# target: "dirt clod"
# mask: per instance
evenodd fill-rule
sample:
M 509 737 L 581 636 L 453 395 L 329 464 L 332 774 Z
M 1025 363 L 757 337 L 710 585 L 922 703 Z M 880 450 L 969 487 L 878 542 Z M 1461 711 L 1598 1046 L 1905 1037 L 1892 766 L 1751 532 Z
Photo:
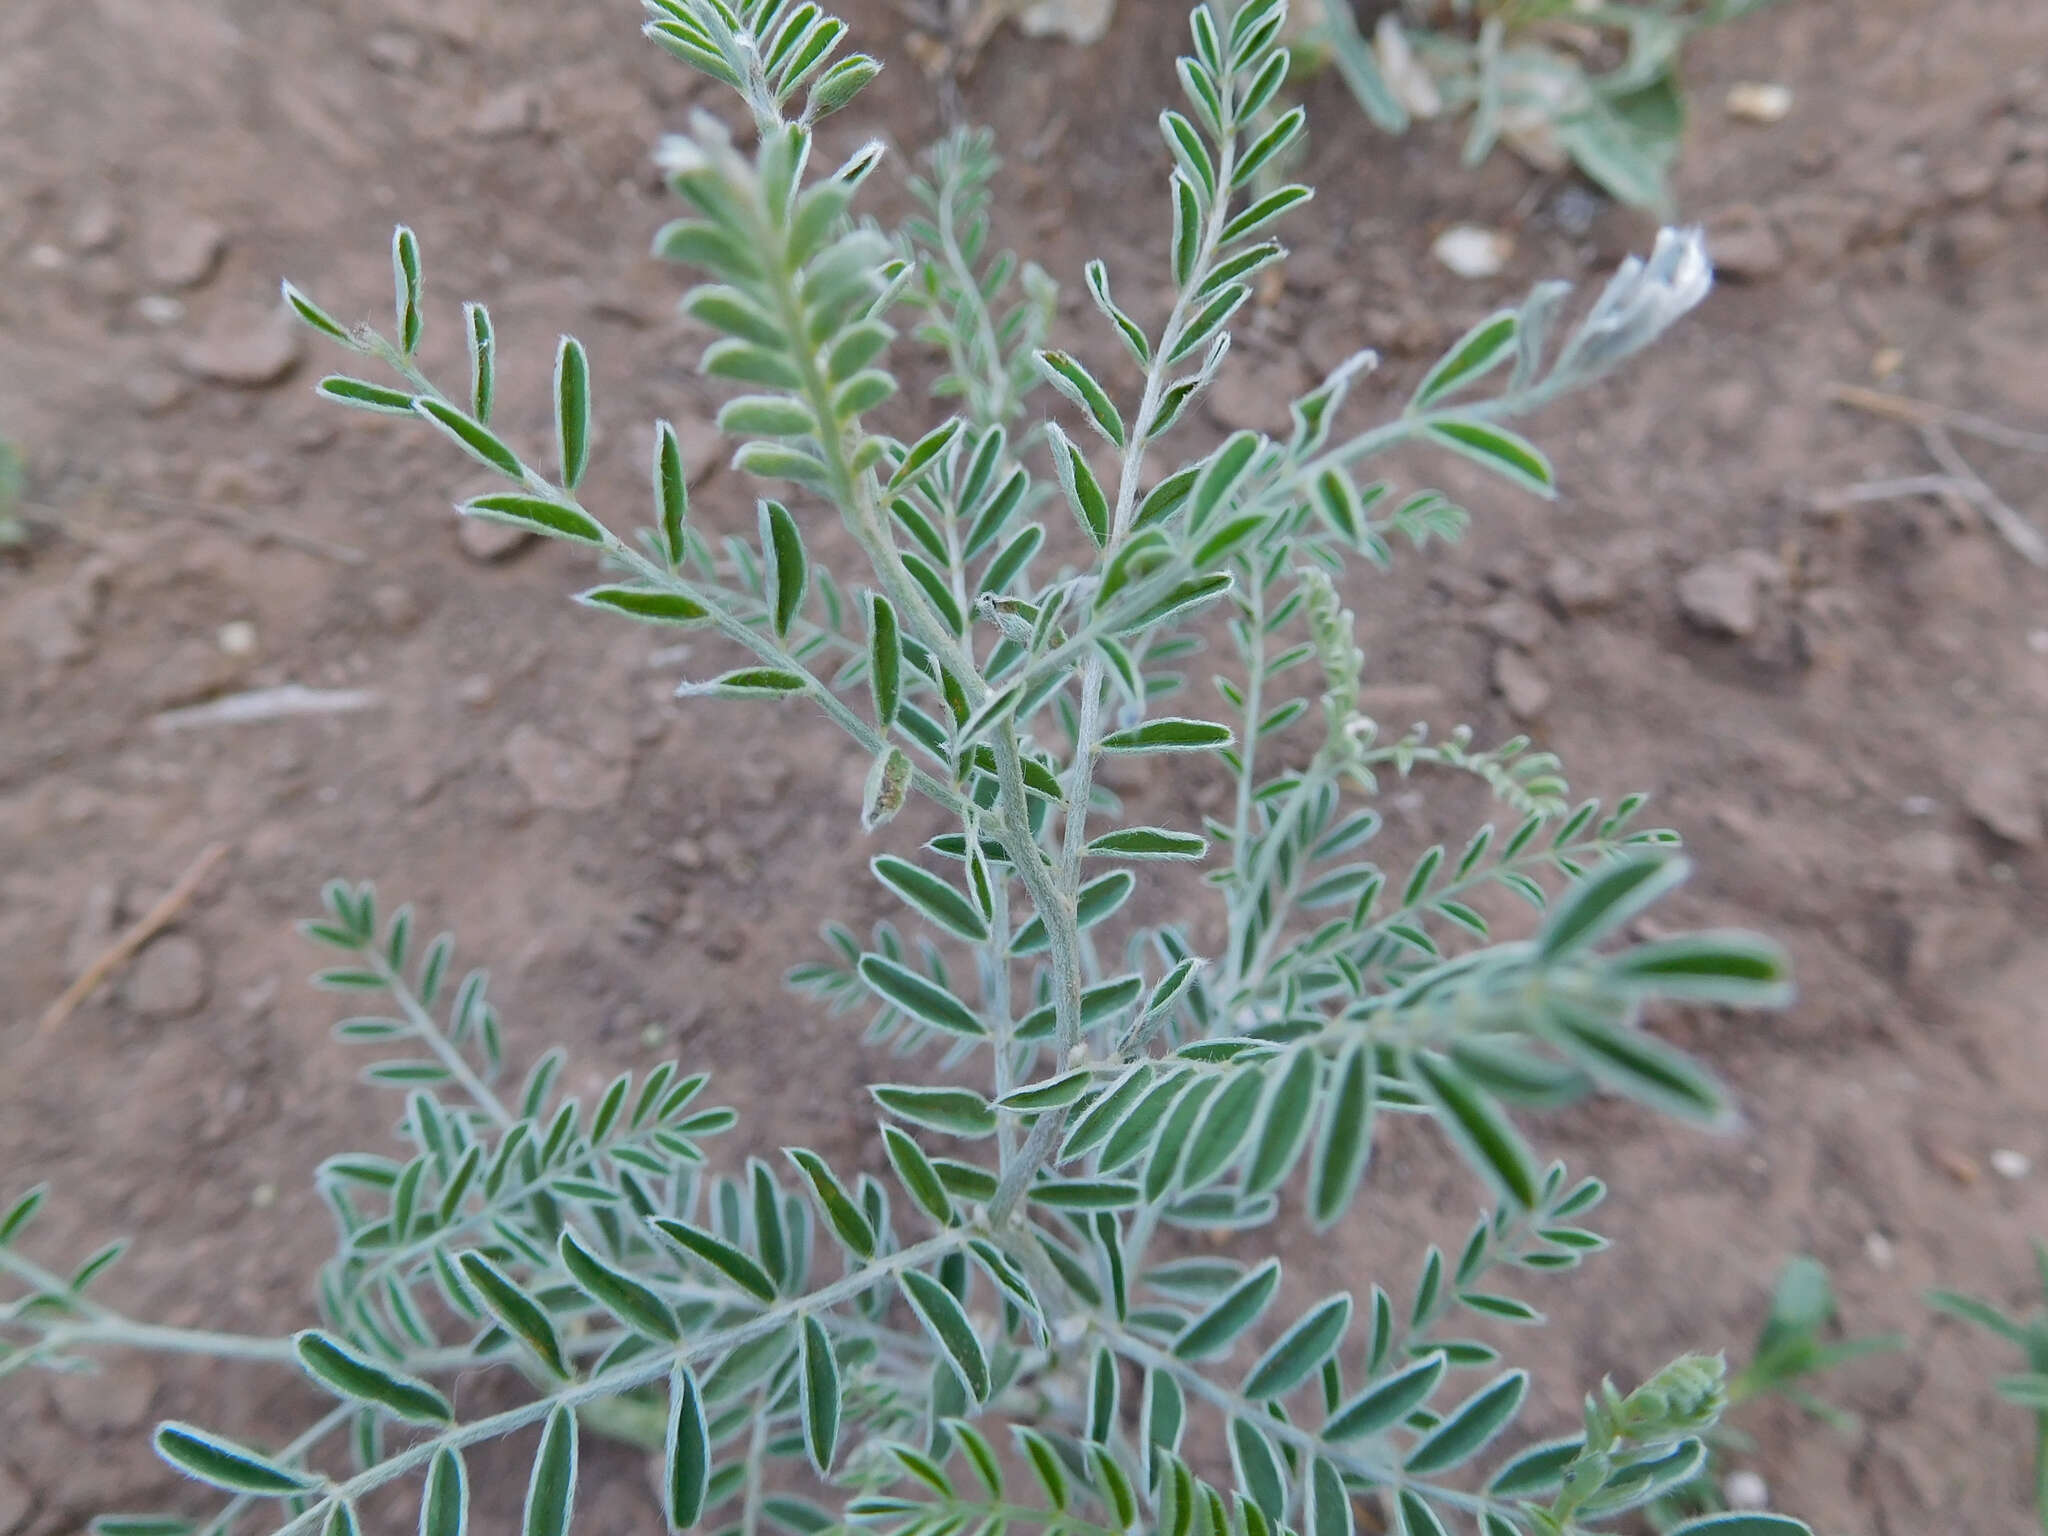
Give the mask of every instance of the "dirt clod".
M 574 811 L 597 810 L 616 803 L 623 793 L 630 773 L 628 764 L 608 761 L 579 747 L 560 741 L 522 723 L 513 730 L 505 745 L 505 758 L 512 772 L 537 807 Z
M 1755 634 L 1761 619 L 1760 582 L 1755 565 L 1729 556 L 1698 564 L 1680 577 L 1677 587 L 1678 602 L 1686 619 L 1704 633 L 1731 638 L 1746 638 Z
M 1567 614 L 1591 613 L 1610 607 L 1620 598 L 1620 583 L 1612 569 L 1577 555 L 1563 554 L 1553 560 L 1546 571 L 1544 583 L 1546 594 Z
M 227 232 L 220 224 L 202 216 L 180 215 L 148 231 L 145 243 L 144 270 L 150 282 L 163 290 L 182 290 L 197 287 L 211 276 L 226 247 Z
M 1513 715 L 1519 720 L 1528 721 L 1540 716 L 1550 703 L 1553 690 L 1549 679 L 1534 661 L 1511 645 L 1503 645 L 1494 652 L 1492 667 L 1493 682 Z
M 1526 598 L 1512 595 L 1502 598 L 1481 612 L 1479 620 L 1488 633 L 1524 651 L 1531 651 L 1542 641 L 1547 625 L 1542 609 Z
M 2043 837 L 2041 797 L 2026 766 L 2005 757 L 1987 757 L 1972 767 L 1962 789 L 1963 804 L 1973 818 L 2002 840 L 2024 849 L 2038 845 Z
M 199 944 L 186 934 L 169 934 L 152 941 L 139 955 L 122 991 L 127 1007 L 147 1019 L 181 1018 L 196 1011 L 205 1003 L 209 988 L 207 956 Z
M 201 336 L 181 349 L 178 360 L 187 371 L 207 381 L 242 388 L 260 388 L 279 382 L 294 369 L 302 354 L 303 342 L 297 325 L 282 310 L 231 309 Z
M 1707 246 L 1717 274 L 1741 281 L 1757 281 L 1777 275 L 1786 265 L 1785 247 L 1767 215 L 1753 203 L 1728 207 L 1708 220 L 1706 227 Z

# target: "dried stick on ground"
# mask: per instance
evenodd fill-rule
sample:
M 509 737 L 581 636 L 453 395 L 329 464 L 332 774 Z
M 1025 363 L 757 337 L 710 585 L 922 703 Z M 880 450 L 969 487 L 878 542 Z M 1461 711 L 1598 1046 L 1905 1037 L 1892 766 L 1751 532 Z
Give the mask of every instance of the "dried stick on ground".
M 60 1026 L 92 993 L 178 915 L 229 851 L 227 843 L 214 843 L 205 848 L 162 898 L 97 957 L 42 1015 L 31 1038 L 39 1040 Z
M 1908 424 L 1923 427 L 1935 426 L 1998 445 L 2033 453 L 2048 454 L 2048 434 L 2012 428 L 1980 416 L 1903 396 L 1840 383 L 1830 386 L 1830 397 L 1838 403 Z

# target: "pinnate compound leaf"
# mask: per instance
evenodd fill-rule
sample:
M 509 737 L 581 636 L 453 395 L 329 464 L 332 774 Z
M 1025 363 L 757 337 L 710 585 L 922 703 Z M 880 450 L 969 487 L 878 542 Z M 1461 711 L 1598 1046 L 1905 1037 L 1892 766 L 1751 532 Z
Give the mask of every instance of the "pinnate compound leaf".
M 917 1270 L 905 1270 L 899 1278 L 901 1289 L 971 1396 L 978 1402 L 986 1401 L 991 1385 L 989 1366 L 978 1337 L 953 1294 L 933 1278 Z
M 574 1410 L 559 1404 L 550 1413 L 544 1426 L 538 1451 L 531 1470 L 523 1517 L 522 1536 L 566 1536 L 571 1524 L 578 1469 L 578 1426 Z
M 1404 1469 L 1415 1476 L 1434 1474 L 1459 1465 L 1476 1454 L 1507 1426 L 1518 1412 L 1527 1389 L 1528 1373 L 1519 1370 L 1506 1373 L 1467 1399 L 1439 1423 L 1409 1454 Z
M 343 1397 L 370 1403 L 401 1419 L 414 1423 L 447 1424 L 453 1421 L 453 1410 L 441 1393 L 428 1384 L 370 1360 L 340 1340 L 318 1330 L 306 1330 L 294 1336 L 294 1347 L 302 1367 L 318 1384 Z
M 318 1486 L 318 1478 L 190 1424 L 169 1421 L 160 1425 L 154 1435 L 155 1450 L 164 1461 L 185 1475 L 216 1488 L 236 1492 L 275 1496 L 288 1495 Z

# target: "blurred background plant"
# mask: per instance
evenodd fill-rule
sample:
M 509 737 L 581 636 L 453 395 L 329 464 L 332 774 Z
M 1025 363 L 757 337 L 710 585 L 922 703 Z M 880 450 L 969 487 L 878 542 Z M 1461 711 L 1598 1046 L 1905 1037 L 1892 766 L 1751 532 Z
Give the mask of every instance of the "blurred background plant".
M 1982 1298 L 1951 1290 L 1934 1290 L 1927 1295 L 1928 1304 L 1939 1312 L 1986 1331 L 2017 1346 L 2025 1354 L 2025 1371 L 2000 1377 L 1995 1384 L 1999 1397 L 2033 1412 L 2035 1427 L 2035 1504 L 2043 1532 L 2048 1532 L 2048 1244 L 2037 1239 L 2032 1247 L 2045 1306 L 2022 1315 L 2006 1313 Z
M 1677 155 L 1687 118 L 1679 77 L 1680 55 L 1693 34 L 1759 11 L 1773 0 L 1408 0 L 1382 10 L 1368 35 L 1349 0 L 1312 0 L 1301 8 L 1293 47 L 1298 71 L 1334 66 L 1373 123 L 1387 132 L 1401 133 L 1417 120 L 1469 116 L 1463 159 L 1471 167 L 1503 144 L 1542 171 L 1575 167 L 1619 201 L 1666 217 L 1673 209 L 1668 173 Z

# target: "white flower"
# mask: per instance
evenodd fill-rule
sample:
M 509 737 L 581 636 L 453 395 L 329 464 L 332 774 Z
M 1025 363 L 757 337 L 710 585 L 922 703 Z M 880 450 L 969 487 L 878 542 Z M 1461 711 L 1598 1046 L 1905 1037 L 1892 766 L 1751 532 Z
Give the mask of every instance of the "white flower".
M 1649 260 L 1631 256 L 1618 268 L 1560 359 L 1558 370 L 1582 379 L 1601 373 L 1647 346 L 1706 297 L 1712 285 L 1712 269 L 1701 230 L 1666 228 L 1661 231 Z

